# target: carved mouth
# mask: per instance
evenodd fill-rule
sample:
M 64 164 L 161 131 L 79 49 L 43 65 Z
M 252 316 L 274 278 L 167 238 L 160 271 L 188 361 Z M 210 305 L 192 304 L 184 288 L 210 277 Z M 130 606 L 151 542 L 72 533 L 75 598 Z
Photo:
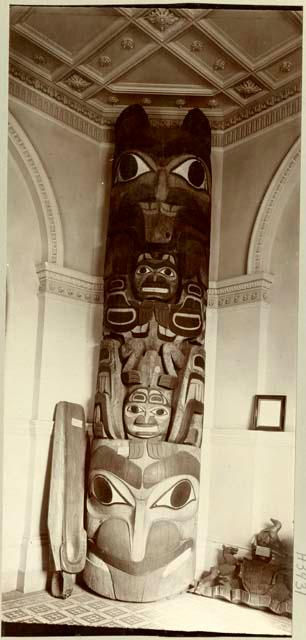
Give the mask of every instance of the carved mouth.
M 142 287 L 142 292 L 151 293 L 167 293 L 169 292 L 168 288 L 162 287 Z
M 171 217 L 175 216 L 180 209 L 182 208 L 181 205 L 172 205 L 162 202 L 161 203 L 155 202 L 138 202 L 144 214 L 155 215 L 160 213 L 161 214 Z
M 126 573 L 133 576 L 141 576 L 163 567 L 165 567 L 181 556 L 188 549 L 193 549 L 193 541 L 190 539 L 182 543 L 177 549 L 165 552 L 157 557 L 150 555 L 146 555 L 142 561 L 138 562 L 133 561 L 128 558 L 120 558 L 99 548 L 92 540 L 88 540 L 88 551 L 102 559 L 107 565 L 117 568 Z

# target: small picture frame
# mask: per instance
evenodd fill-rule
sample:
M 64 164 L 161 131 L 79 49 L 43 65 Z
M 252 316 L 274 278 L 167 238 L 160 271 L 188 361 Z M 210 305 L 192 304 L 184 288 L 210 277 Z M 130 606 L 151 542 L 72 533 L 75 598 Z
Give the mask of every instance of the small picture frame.
M 286 395 L 255 395 L 254 400 L 254 407 L 253 414 L 252 429 L 264 431 L 284 431 L 286 406 Z

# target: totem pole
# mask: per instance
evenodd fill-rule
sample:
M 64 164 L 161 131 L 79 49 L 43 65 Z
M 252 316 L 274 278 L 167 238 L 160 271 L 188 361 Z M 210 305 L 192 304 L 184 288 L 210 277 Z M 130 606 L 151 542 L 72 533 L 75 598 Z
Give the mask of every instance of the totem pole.
M 189 111 L 180 128 L 157 128 L 150 125 L 147 115 L 141 106 L 133 105 L 122 112 L 115 125 L 115 148 L 105 269 L 105 306 L 95 402 L 93 433 L 85 472 L 86 439 L 84 413 L 79 405 L 59 403 L 56 409 L 49 516 L 49 528 L 53 567 L 52 590 L 54 595 L 65 597 L 72 591 L 72 575 L 83 571 L 83 580 L 92 590 L 106 597 L 127 601 L 152 601 L 186 590 L 194 578 L 196 526 L 200 473 L 200 451 L 203 423 L 205 364 L 204 340 L 208 279 L 211 198 L 210 127 L 207 119 L 199 109 Z M 59 460 L 65 472 L 59 471 Z M 59 494 L 61 507 L 56 506 Z

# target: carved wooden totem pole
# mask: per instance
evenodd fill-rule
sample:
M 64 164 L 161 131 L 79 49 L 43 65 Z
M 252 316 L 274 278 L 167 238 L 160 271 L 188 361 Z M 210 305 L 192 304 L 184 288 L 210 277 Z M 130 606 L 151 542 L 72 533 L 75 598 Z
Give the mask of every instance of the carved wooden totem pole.
M 126 601 L 152 601 L 186 590 L 194 578 L 196 524 L 200 474 L 200 451 L 203 420 L 205 364 L 204 342 L 209 260 L 211 189 L 210 127 L 207 119 L 199 109 L 193 109 L 186 116 L 181 127 L 170 129 L 151 127 L 143 107 L 135 105 L 123 111 L 115 126 L 115 149 L 105 269 L 105 305 L 94 415 L 94 424 L 88 464 L 85 472 L 85 428 L 82 407 L 60 402 L 56 411 L 49 516 L 49 529 L 53 563 L 52 593 L 65 598 L 72 590 L 72 574 L 83 571 L 83 579 L 90 588 L 103 596 Z

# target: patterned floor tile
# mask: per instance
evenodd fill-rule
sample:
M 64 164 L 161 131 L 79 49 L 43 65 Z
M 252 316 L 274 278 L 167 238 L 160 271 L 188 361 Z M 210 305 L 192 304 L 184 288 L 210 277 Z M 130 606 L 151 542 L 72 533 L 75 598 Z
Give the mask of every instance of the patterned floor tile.
M 72 607 L 68 607 L 66 608 L 66 612 L 70 615 L 78 616 L 83 614 L 84 613 L 90 613 L 90 608 L 86 607 L 78 606 L 74 606 Z
M 43 613 L 52 612 L 53 608 L 53 606 L 40 604 L 39 605 L 31 606 L 27 606 L 27 603 L 25 603 L 27 607 L 28 610 L 34 613 Z
M 5 619 L 8 620 L 18 621 L 22 618 L 25 618 L 27 615 L 26 611 L 21 609 L 14 609 L 5 613 Z
M 84 624 L 98 624 L 102 626 L 103 626 L 103 622 L 107 621 L 107 617 L 100 615 L 96 613 L 89 613 L 89 614 L 81 616 L 80 621 Z
M 60 622 L 66 619 L 67 617 L 65 613 L 61 613 L 58 611 L 53 611 L 42 615 L 43 618 L 48 622 Z
M 122 618 L 121 618 L 120 622 L 127 624 L 132 627 L 136 627 L 137 626 L 142 622 L 143 622 L 143 618 L 141 618 L 137 616 L 126 616 Z

